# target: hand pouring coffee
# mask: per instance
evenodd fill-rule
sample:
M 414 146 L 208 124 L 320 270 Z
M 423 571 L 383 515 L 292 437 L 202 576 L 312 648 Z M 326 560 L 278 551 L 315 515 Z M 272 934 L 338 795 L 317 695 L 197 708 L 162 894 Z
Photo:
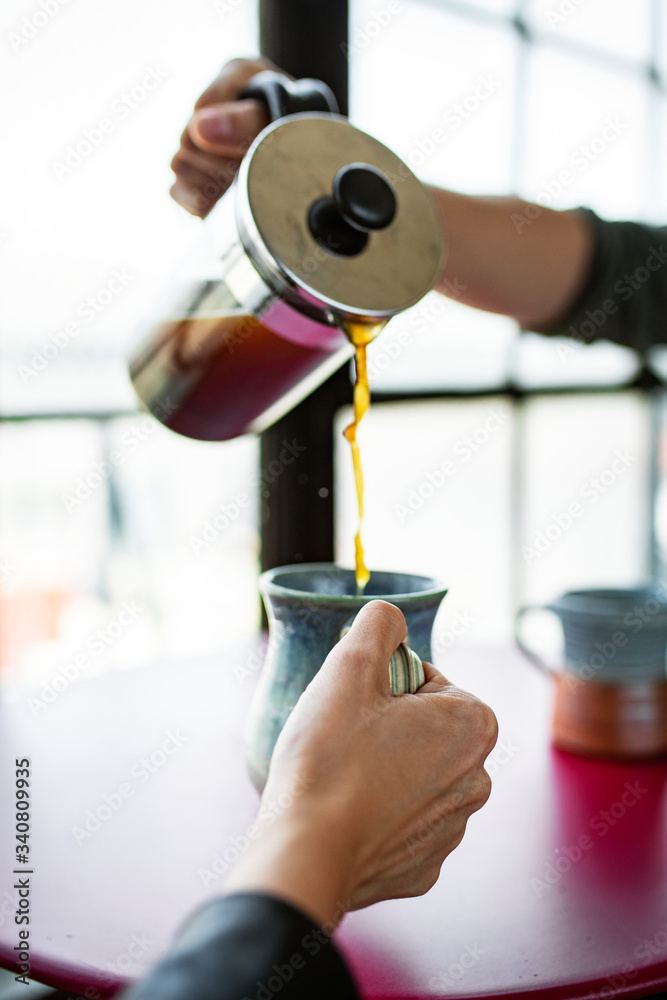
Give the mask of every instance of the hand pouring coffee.
M 256 75 L 243 95 L 264 100 L 274 121 L 254 141 L 241 163 L 237 177 L 205 221 L 202 243 L 162 298 L 161 316 L 152 323 L 130 364 L 134 387 L 147 408 L 168 427 L 191 438 L 218 441 L 266 428 L 306 396 L 354 353 L 346 331 L 350 324 L 379 329 L 388 319 L 419 301 L 433 286 L 443 263 L 443 231 L 428 193 L 406 165 L 390 150 L 337 115 L 334 94 L 318 80 L 293 83 L 275 72 Z

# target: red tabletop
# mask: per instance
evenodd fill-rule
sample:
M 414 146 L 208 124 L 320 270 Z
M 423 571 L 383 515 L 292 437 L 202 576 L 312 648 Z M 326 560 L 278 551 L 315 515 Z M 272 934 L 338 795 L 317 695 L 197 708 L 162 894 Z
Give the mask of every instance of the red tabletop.
M 499 717 L 501 739 L 489 762 L 495 786 L 489 803 L 470 820 L 465 840 L 445 862 L 439 882 L 424 898 L 386 902 L 346 917 L 336 937 L 366 998 L 520 996 L 554 998 L 633 997 L 667 987 L 667 761 L 624 765 L 584 759 L 548 746 L 550 684 L 513 651 L 451 649 L 439 665 L 453 680 L 490 702 Z M 124 672 L 73 682 L 35 716 L 26 700 L 3 703 L 0 712 L 0 777 L 4 815 L 0 837 L 0 964 L 12 969 L 17 942 L 12 795 L 15 758 L 32 758 L 31 974 L 36 980 L 93 997 L 107 997 L 143 973 L 165 952 L 176 929 L 194 908 L 218 892 L 259 801 L 244 770 L 241 732 L 254 679 L 249 649 L 236 649 L 227 655 Z

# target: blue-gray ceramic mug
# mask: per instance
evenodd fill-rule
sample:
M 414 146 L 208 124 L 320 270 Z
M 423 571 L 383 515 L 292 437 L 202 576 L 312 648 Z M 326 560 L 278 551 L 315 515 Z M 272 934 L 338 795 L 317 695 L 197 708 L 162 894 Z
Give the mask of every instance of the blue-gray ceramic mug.
M 517 614 L 515 630 L 517 645 L 538 668 L 552 672 L 558 669 L 577 679 L 605 683 L 629 684 L 650 681 L 665 681 L 667 675 L 666 660 L 667 636 L 667 589 L 657 583 L 631 588 L 584 589 L 565 593 L 549 605 L 523 607 Z M 546 663 L 541 655 L 526 645 L 521 634 L 522 620 L 528 613 L 547 610 L 557 615 L 561 623 L 564 637 L 564 652 L 562 668 L 555 668 Z
M 380 571 L 372 572 L 363 596 L 357 596 L 355 572 L 325 562 L 280 567 L 266 572 L 260 577 L 260 588 L 269 618 L 269 641 L 263 670 L 251 708 L 246 737 L 246 757 L 249 773 L 259 792 L 263 789 L 276 740 L 302 692 L 318 671 L 330 651 L 349 627 L 362 606 L 373 599 L 384 599 L 400 608 L 405 616 L 408 629 L 406 644 L 422 660 L 431 660 L 431 635 L 435 616 L 447 591 L 436 579 L 417 575 Z

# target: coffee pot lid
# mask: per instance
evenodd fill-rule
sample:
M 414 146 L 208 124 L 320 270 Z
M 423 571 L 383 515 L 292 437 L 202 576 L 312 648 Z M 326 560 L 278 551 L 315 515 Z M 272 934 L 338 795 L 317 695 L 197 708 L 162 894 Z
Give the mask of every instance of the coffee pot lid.
M 278 292 L 297 295 L 339 313 L 363 317 L 389 317 L 415 304 L 433 287 L 444 262 L 444 239 L 442 225 L 431 196 L 402 160 L 388 148 L 338 115 L 306 113 L 283 118 L 268 126 L 257 138 L 242 161 L 237 180 L 237 221 L 244 248 L 261 274 Z

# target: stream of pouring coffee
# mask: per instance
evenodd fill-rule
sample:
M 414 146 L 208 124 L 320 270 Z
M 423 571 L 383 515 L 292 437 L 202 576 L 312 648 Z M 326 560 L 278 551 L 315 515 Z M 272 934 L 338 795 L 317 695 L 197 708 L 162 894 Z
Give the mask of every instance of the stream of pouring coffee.
M 365 587 L 369 580 L 370 574 L 366 566 L 361 536 L 361 531 L 364 513 L 364 490 L 363 473 L 359 448 L 356 436 L 359 423 L 369 408 L 370 404 L 370 395 L 367 370 L 367 346 L 385 325 L 384 321 L 378 324 L 356 323 L 347 321 L 344 326 L 345 331 L 355 348 L 355 362 L 356 376 L 354 390 L 354 419 L 345 429 L 344 434 L 351 446 L 359 516 L 359 524 L 355 539 L 355 568 L 358 596 L 363 595 Z

